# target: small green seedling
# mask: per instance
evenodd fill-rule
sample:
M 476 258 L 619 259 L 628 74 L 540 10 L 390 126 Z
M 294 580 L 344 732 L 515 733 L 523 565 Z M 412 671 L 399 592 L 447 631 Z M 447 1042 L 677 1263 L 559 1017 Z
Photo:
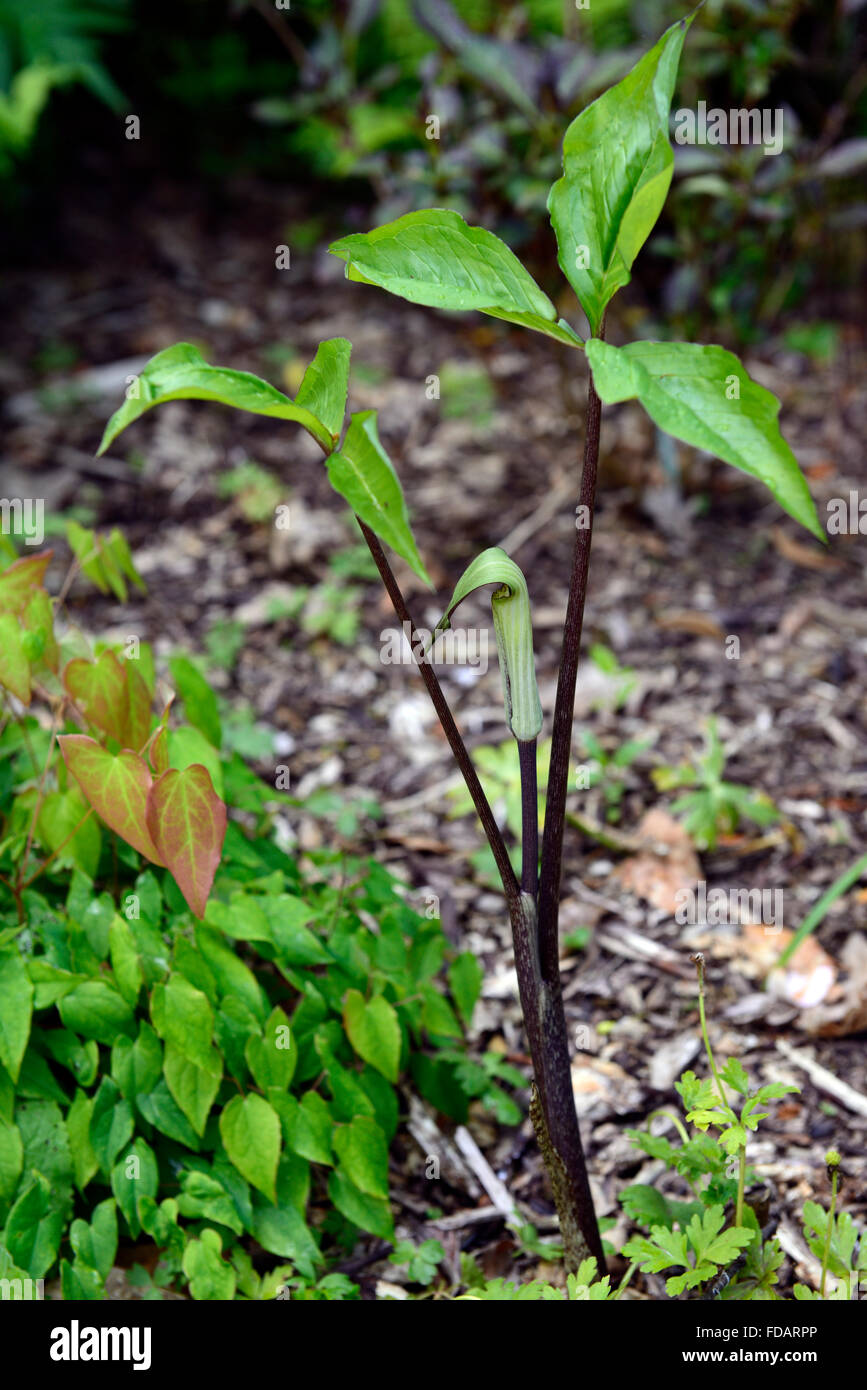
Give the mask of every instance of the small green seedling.
M 725 781 L 722 776 L 725 763 L 725 753 L 717 733 L 716 719 L 708 720 L 706 753 L 692 764 L 684 764 L 676 768 L 658 768 L 651 774 L 657 788 L 664 791 L 682 787 L 693 787 L 697 789 L 676 799 L 671 810 L 682 817 L 684 825 L 699 849 L 715 849 L 720 834 L 733 834 L 742 820 L 748 820 L 763 828 L 780 821 L 780 813 L 767 796 L 744 785 Z

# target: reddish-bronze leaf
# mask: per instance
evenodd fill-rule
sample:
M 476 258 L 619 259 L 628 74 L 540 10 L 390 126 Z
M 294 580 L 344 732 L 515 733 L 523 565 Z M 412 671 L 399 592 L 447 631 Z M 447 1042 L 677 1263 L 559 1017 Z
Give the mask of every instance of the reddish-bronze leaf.
M 33 592 L 43 584 L 46 571 L 54 553 L 50 550 L 17 560 L 0 575 L 0 609 L 17 612 L 26 604 Z
M 169 768 L 153 783 L 147 798 L 147 825 L 152 838 L 194 915 L 203 919 L 208 897 L 219 862 L 227 823 L 226 807 L 217 795 L 207 769 L 199 763 L 181 770 Z
M 106 824 L 132 846 L 155 864 L 162 866 L 164 862 L 154 842 L 148 826 L 146 810 L 148 794 L 152 785 L 151 775 L 145 761 L 137 754 L 125 749 L 114 756 L 90 737 L 82 735 L 60 735 L 58 741 L 66 766 L 75 778 L 88 802 Z
M 105 650 L 94 662 L 79 657 L 69 662 L 63 673 L 64 685 L 84 715 L 91 723 L 118 742 L 123 747 L 138 752 L 147 740 L 150 727 L 150 701 L 144 681 L 133 665 L 121 662 L 112 650 Z

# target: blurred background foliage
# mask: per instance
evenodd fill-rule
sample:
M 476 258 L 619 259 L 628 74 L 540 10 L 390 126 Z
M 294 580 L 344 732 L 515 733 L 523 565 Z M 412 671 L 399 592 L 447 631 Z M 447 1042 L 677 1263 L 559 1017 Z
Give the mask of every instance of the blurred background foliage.
M 627 69 L 687 6 L 670 0 L 536 0 L 268 0 L 0 0 L 0 191 L 9 228 L 27 245 L 34 218 L 50 229 L 52 205 L 65 183 L 173 177 L 200 182 L 203 196 L 218 198 L 247 176 L 309 189 L 311 217 L 295 238 L 312 246 L 342 222 L 362 227 L 426 205 L 448 206 L 497 230 L 533 266 L 553 263 L 545 197 L 558 172 L 564 124 Z M 809 318 L 860 319 L 851 288 L 863 284 L 867 244 L 867 0 L 707 0 L 685 49 L 675 107 L 770 107 L 784 110 L 785 148 L 777 157 L 746 146 L 677 146 L 674 190 L 641 269 L 645 319 L 657 315 L 678 335 L 749 342 L 810 301 Z M 132 113 L 141 119 L 141 140 L 124 139 L 124 120 Z M 439 138 L 431 138 L 431 116 L 439 121 Z M 821 356 L 827 341 L 806 346 Z

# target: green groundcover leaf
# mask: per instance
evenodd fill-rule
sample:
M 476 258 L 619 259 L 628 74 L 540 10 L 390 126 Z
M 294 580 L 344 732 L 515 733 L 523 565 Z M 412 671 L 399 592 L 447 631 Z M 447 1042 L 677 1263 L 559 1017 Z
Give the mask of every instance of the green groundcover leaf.
M 129 386 L 127 399 L 108 421 L 98 453 L 103 453 L 121 432 L 153 406 L 170 400 L 187 399 L 215 401 L 244 411 L 295 422 L 303 426 L 325 450 L 330 450 L 339 432 L 343 409 L 334 429 L 340 392 L 340 378 L 336 373 L 346 367 L 348 377 L 348 350 L 338 346 L 322 357 L 322 344 L 313 365 L 314 374 L 298 392 L 305 404 L 296 403 L 265 381 L 250 373 L 209 365 L 194 344 L 179 343 L 156 354 Z M 323 377 L 332 364 L 335 368 L 335 378 L 326 385 Z M 329 420 L 328 424 L 314 413 L 314 405 L 324 410 Z M 341 345 L 346 340 L 332 340 Z
M 594 101 L 568 126 L 563 145 L 564 175 L 551 188 L 548 205 L 557 240 L 560 267 L 573 286 L 595 335 L 608 302 L 630 279 L 631 266 L 662 210 L 673 173 L 673 155 L 668 136 L 669 111 L 680 55 L 691 16 L 674 24 L 623 80 Z
M 424 582 L 433 587 L 417 549 L 411 530 L 401 487 L 393 466 L 378 437 L 375 410 L 354 413 L 341 448 L 332 453 L 327 461 L 329 479 L 332 485 L 366 524 L 401 556 Z
M 581 341 L 567 323 L 557 319 L 556 309 L 508 247 L 488 229 L 470 226 L 454 211 L 436 208 L 411 213 L 366 233 L 353 234 L 332 244 L 328 250 L 346 262 L 346 279 L 379 286 L 414 303 L 450 310 L 476 310 L 548 334 L 572 346 L 581 346 Z
M 637 398 L 657 425 L 662 429 L 689 444 L 707 451 L 763 482 L 784 510 L 819 539 L 825 539 L 806 481 L 778 426 L 779 400 L 769 391 L 752 380 L 738 359 L 724 348 L 684 343 L 639 342 L 620 348 L 592 338 L 586 346 L 596 391 L 606 404 Z
M 281 1144 L 281 1132 L 279 1119 L 273 1107 L 254 1091 L 244 1097 L 236 1096 L 226 1106 L 220 1115 L 219 1126 L 224 1146 L 231 1161 L 244 1178 L 272 1201 L 276 1203 L 276 1180 Z

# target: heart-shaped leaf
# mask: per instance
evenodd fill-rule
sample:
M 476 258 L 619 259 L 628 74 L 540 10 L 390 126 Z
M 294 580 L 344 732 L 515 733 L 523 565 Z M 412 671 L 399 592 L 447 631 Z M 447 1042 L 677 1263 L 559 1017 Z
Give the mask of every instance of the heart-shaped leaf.
M 379 286 L 414 303 L 452 310 L 475 310 L 543 332 L 571 346 L 581 346 L 581 340 L 563 320 L 558 321 L 556 309 L 511 250 L 499 238 L 484 228 L 469 226 L 457 212 L 436 208 L 413 212 L 369 232 L 350 235 L 332 244 L 328 251 L 346 261 L 346 279 Z
M 422 562 L 411 530 L 401 486 L 391 462 L 378 437 L 375 410 L 354 413 L 341 448 L 332 453 L 327 460 L 329 480 L 334 488 L 373 531 L 407 561 L 417 575 L 433 588 Z
M 85 735 L 60 735 L 58 741 L 66 766 L 76 779 L 87 801 L 108 826 L 153 863 L 162 866 L 164 862 L 151 836 L 146 817 L 147 797 L 152 785 L 151 774 L 143 759 L 137 754 L 124 750 L 114 755 Z
M 236 1096 L 223 1108 L 219 1122 L 220 1134 L 229 1159 L 245 1179 L 272 1201 L 276 1203 L 276 1179 L 281 1146 L 281 1129 L 278 1115 L 271 1105 L 255 1092 L 251 1092 L 244 1097 Z
M 605 307 L 618 289 L 629 283 L 633 261 L 653 228 L 666 199 L 673 171 L 673 154 L 668 135 L 669 111 L 681 50 L 692 16 L 674 23 L 625 78 L 587 107 L 568 127 L 563 144 L 563 175 L 550 190 L 548 205 L 558 244 L 559 265 L 575 290 L 594 333 L 598 333 Z
M 366 1002 L 358 990 L 349 990 L 345 997 L 343 1011 L 344 1026 L 354 1050 L 363 1060 L 368 1062 L 389 1081 L 397 1084 L 402 1037 L 396 1010 L 381 994 Z
M 637 398 L 660 429 L 713 454 L 764 483 L 785 510 L 819 539 L 826 540 L 804 477 L 778 426 L 779 402 L 772 393 L 752 380 L 736 356 L 721 347 L 669 342 L 638 342 L 619 348 L 592 338 L 586 348 L 596 390 L 606 404 Z
M 214 401 L 248 412 L 300 423 L 327 452 L 335 441 L 331 431 L 311 410 L 297 404 L 268 383 L 250 373 L 212 366 L 205 362 L 197 348 L 188 343 L 179 343 L 159 353 L 148 362 L 128 389 L 127 399 L 108 421 L 98 453 L 103 453 L 120 432 L 155 405 L 177 399 L 190 399 Z M 311 378 L 307 399 L 324 397 L 322 391 L 317 391 Z M 327 406 L 333 418 L 336 396 L 328 395 Z
M 123 747 L 138 752 L 147 740 L 150 727 L 150 701 L 145 683 L 134 666 L 127 662 L 121 663 L 114 651 L 107 649 L 93 662 L 77 657 L 68 663 L 63 674 L 63 682 L 68 692 L 89 722 L 117 741 Z
M 18 612 L 27 604 L 33 593 L 43 585 L 46 571 L 54 554 L 51 550 L 17 560 L 0 574 L 0 610 Z
M 227 822 L 226 807 L 216 794 L 208 771 L 199 763 L 180 771 L 170 767 L 151 785 L 147 798 L 146 815 L 147 827 L 162 859 L 174 877 L 188 905 L 196 917 L 203 919 L 208 896 L 219 862 Z

